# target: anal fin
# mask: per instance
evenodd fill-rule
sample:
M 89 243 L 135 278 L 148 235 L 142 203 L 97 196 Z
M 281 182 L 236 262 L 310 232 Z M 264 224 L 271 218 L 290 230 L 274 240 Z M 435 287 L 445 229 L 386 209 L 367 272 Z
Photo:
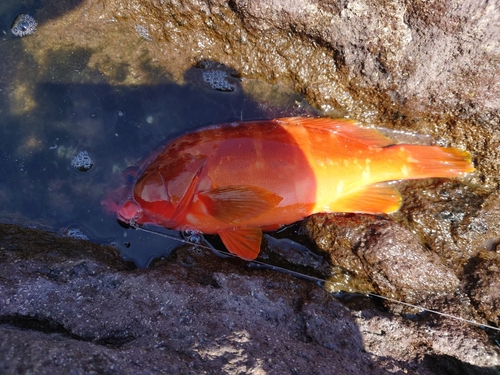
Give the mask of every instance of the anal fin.
M 232 253 L 245 260 L 254 260 L 259 255 L 262 238 L 262 230 L 257 227 L 247 227 L 245 228 L 240 228 L 228 229 L 221 231 L 218 233 L 227 249 Z
M 391 213 L 396 211 L 400 208 L 402 201 L 399 191 L 393 187 L 386 184 L 382 183 L 380 184 L 370 185 L 347 196 L 340 199 L 330 207 L 333 212 L 350 212 L 376 214 L 385 213 Z

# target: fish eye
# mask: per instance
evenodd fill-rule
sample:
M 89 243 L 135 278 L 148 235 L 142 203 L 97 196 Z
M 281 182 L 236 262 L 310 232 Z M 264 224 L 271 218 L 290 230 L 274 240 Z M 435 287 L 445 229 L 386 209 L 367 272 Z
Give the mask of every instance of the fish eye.
M 125 185 L 132 185 L 136 180 L 139 174 L 139 167 L 137 166 L 130 166 L 123 170 L 123 171 L 121 175 L 123 181 Z
M 125 184 L 128 185 L 130 185 L 134 183 L 135 181 L 135 176 L 132 175 L 132 174 L 128 174 L 121 177 L 123 178 Z

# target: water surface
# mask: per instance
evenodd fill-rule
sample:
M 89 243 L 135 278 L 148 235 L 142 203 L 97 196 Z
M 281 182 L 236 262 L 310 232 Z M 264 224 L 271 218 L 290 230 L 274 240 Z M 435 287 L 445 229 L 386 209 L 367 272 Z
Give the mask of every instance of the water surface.
M 86 68 L 90 54 L 84 50 L 59 50 L 50 53 L 45 66 L 40 66 L 23 49 L 23 38 L 15 37 L 9 33 L 10 24 L 21 11 L 36 15 L 36 4 L 27 3 L 22 6 L 5 6 L 0 14 L 0 21 L 4 36 L 0 42 L 2 57 L 0 64 L 0 157 L 0 186 L 1 222 L 36 227 L 118 246 L 123 257 L 145 267 L 152 258 L 168 254 L 178 243 L 161 237 L 121 227 L 114 216 L 107 215 L 100 203 L 110 190 L 122 184 L 121 171 L 151 153 L 157 147 L 186 132 L 206 125 L 243 120 L 258 119 L 314 112 L 300 96 L 283 86 L 271 86 L 259 82 L 240 79 L 229 69 L 212 62 L 187 68 L 183 85 L 169 81 L 168 76 L 152 70 L 153 84 L 133 86 L 108 84 L 99 72 Z M 92 168 L 84 173 L 76 168 L 74 157 L 86 151 L 92 160 Z

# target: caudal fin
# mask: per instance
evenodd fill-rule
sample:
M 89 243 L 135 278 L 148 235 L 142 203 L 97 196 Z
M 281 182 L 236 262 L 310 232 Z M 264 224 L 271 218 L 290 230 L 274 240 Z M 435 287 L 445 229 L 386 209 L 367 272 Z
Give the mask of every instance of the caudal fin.
M 404 179 L 413 179 L 439 177 L 447 178 L 450 177 L 457 177 L 474 171 L 475 169 L 471 161 L 471 157 L 469 153 L 455 148 L 448 148 L 433 146 L 409 145 L 395 145 L 390 148 L 399 148 L 399 151 L 404 151 L 408 155 L 407 160 L 408 174 Z

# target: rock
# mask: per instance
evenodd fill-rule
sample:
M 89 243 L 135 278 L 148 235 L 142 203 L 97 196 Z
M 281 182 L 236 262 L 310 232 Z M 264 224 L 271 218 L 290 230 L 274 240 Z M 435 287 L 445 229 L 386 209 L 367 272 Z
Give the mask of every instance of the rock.
M 415 236 L 411 232 L 387 218 L 369 215 L 317 214 L 307 219 L 305 223 L 305 231 L 318 246 L 322 250 L 326 252 L 332 264 L 340 266 L 359 277 L 370 280 L 379 294 L 402 301 L 410 303 L 420 303 L 439 296 L 450 295 L 455 293 L 459 284 L 459 280 L 452 270 L 443 265 L 440 258 L 435 254 L 424 248 Z
M 432 249 L 444 259 L 447 265 L 458 270 L 475 252 L 467 238 L 477 237 L 477 230 L 472 231 L 468 229 L 469 223 L 478 214 L 484 201 L 484 195 L 465 184 L 455 181 L 436 179 L 432 180 L 403 183 L 400 189 L 405 197 L 404 203 L 400 211 L 394 215 L 396 219 L 415 233 L 421 242 Z M 479 221 L 476 221 L 476 227 L 481 226 Z
M 365 293 L 374 291 L 384 296 L 487 324 L 498 326 L 500 314 L 500 259 L 497 247 L 499 237 L 493 237 L 498 225 L 499 201 L 497 195 L 490 195 L 480 210 L 465 210 L 466 206 L 481 207 L 477 197 L 469 193 L 465 187 L 455 183 L 448 183 L 455 185 L 455 189 L 447 188 L 445 196 L 440 198 L 424 189 L 416 189 L 410 204 L 394 217 L 412 218 L 439 230 L 426 230 L 425 226 L 413 225 L 414 228 L 424 228 L 424 232 L 415 234 L 389 218 L 369 215 L 341 214 L 320 214 L 312 216 L 304 222 L 304 231 L 329 258 L 332 264 L 344 268 L 354 276 L 353 283 L 361 284 L 357 279 L 366 280 L 372 283 L 372 289 L 364 289 Z M 399 305 L 388 304 L 388 308 L 394 312 L 409 312 Z M 448 220 L 442 223 L 443 214 Z M 421 187 L 427 183 L 415 183 Z M 406 225 L 412 225 L 411 219 Z M 483 238 L 492 238 L 485 242 Z M 456 198 L 457 192 L 461 199 Z M 428 220 L 436 221 L 429 224 Z
M 498 253 L 489 253 L 483 252 L 477 256 L 471 258 L 465 268 L 465 272 L 467 276 L 468 285 L 468 294 L 477 310 L 483 313 L 488 322 L 492 323 L 499 327 L 500 323 L 500 265 Z
M 58 237 L 39 230 L 23 229 L 10 225 L 0 225 L 0 322 L 0 372 L 6 374 L 27 373 L 152 373 L 297 373 L 322 374 L 334 371 L 344 374 L 382 374 L 388 371 L 403 371 L 410 374 L 433 374 L 437 363 L 445 363 L 456 370 L 463 368 L 479 372 L 500 364 L 498 353 L 479 329 L 462 323 L 438 319 L 429 325 L 422 320 L 411 321 L 381 311 L 368 302 L 358 311 L 348 309 L 315 284 L 271 271 L 246 269 L 245 262 L 224 260 L 192 247 L 181 249 L 170 259 L 157 261 L 150 269 L 136 269 L 119 258 L 112 249 L 84 241 Z
M 401 301 L 416 304 L 469 319 L 498 326 L 500 314 L 500 258 L 497 246 L 499 242 L 497 235 L 500 216 L 500 201 L 497 194 L 489 195 L 484 203 L 464 186 L 454 182 L 445 183 L 446 189 L 442 186 L 432 190 L 424 189 L 428 182 L 408 183 L 406 190 L 413 185 L 413 193 L 401 211 L 390 218 L 367 215 L 322 214 L 312 216 L 304 222 L 304 231 L 329 258 L 331 264 L 342 267 L 353 275 L 354 291 L 363 279 L 365 287 L 357 290 L 376 293 Z M 402 311 L 400 307 L 391 306 L 392 311 Z M 394 219 L 401 220 L 401 224 L 395 223 Z
M 408 1 L 244 0 L 149 0 L 60 2 L 48 0 L 36 14 L 38 32 L 22 40 L 22 49 L 13 61 L 1 60 L 7 74 L 4 83 L 9 112 L 26 120 L 37 105 L 35 91 L 48 82 L 117 85 L 148 85 L 166 81 L 184 84 L 192 67 L 209 60 L 242 77 L 241 88 L 251 97 L 262 95 L 244 80 L 251 78 L 291 85 L 325 114 L 359 119 L 362 123 L 431 135 L 436 143 L 460 147 L 471 151 L 478 171 L 465 183 L 434 181 L 402 184 L 406 205 L 392 220 L 359 216 L 312 220 L 311 232 L 319 246 L 337 256 L 331 261 L 347 269 L 358 278 L 354 290 L 366 286 L 410 302 L 421 300 L 443 311 L 498 324 L 498 247 L 500 152 L 500 87 L 497 83 L 500 23 L 497 2 L 463 1 L 434 2 Z M 495 373 L 499 365 L 498 350 L 477 327 L 433 317 L 413 316 L 411 320 L 387 313 L 369 301 L 347 308 L 313 284 L 268 271 L 250 271 L 239 264 L 221 260 L 188 248 L 178 251 L 178 258 L 160 262 L 152 269 L 134 269 L 106 248 L 37 231 L 2 226 L 0 232 L 0 302 L 0 366 L 0 373 L 89 373 L 94 372 L 241 373 L 388 373 Z M 40 69 L 13 69 L 19 64 L 34 59 Z M 97 128 L 97 137 L 111 129 Z M 58 199 L 66 205 L 75 205 L 75 201 Z M 83 139 L 89 128 L 80 125 Z
M 468 186 L 455 181 L 421 181 L 404 184 L 403 192 L 406 197 L 404 206 L 393 217 L 416 234 L 418 241 L 433 251 L 455 274 L 460 279 L 461 289 L 468 297 L 478 313 L 488 321 L 498 325 L 500 313 L 498 286 L 500 263 L 499 250 L 497 246 L 500 220 L 500 198 L 498 193 L 486 194 L 479 194 Z

